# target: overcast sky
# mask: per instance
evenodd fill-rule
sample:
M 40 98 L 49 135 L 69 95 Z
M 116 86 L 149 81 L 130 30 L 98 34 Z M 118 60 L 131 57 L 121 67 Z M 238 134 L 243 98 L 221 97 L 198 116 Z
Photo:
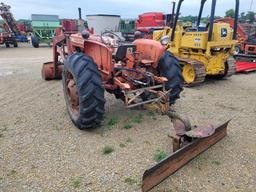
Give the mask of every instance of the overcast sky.
M 12 9 L 11 9 L 16 19 L 30 19 L 31 14 L 55 14 L 60 16 L 60 18 L 78 18 L 78 13 L 77 8 L 80 7 L 82 8 L 82 15 L 84 19 L 86 14 L 117 14 L 122 16 L 122 18 L 135 18 L 141 13 L 145 12 L 158 11 L 168 13 L 171 11 L 171 4 L 172 0 L 71 0 L 5 0 L 0 0 L 7 4 L 11 5 Z M 197 15 L 199 7 L 201 0 L 185 0 L 181 11 L 183 15 Z M 235 7 L 235 0 L 217 0 L 216 15 L 223 16 L 226 10 L 230 9 Z M 240 0 L 240 12 L 246 12 L 250 10 L 251 1 L 253 2 L 252 7 L 252 11 L 256 11 L 256 0 Z M 206 16 L 210 14 L 210 10 L 211 0 L 208 0 L 203 14 Z

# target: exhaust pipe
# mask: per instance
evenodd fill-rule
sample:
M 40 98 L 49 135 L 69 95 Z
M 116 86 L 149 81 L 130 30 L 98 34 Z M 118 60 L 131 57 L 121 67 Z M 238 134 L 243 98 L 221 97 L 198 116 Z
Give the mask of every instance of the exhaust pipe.
M 236 0 L 235 15 L 234 24 L 233 39 L 234 40 L 238 39 L 237 38 L 237 32 L 238 24 L 239 10 L 239 0 Z
M 197 21 L 197 27 L 199 27 L 202 15 L 202 14 L 206 0 L 202 0 L 201 3 L 200 9 Z
M 78 8 L 79 18 L 80 21 L 82 18 L 81 12 L 81 8 Z
M 172 28 L 174 24 L 174 20 L 175 12 L 176 2 L 175 1 L 171 2 L 173 3 L 172 10 L 172 15 L 171 22 L 171 26 Z
M 180 10 L 182 3 L 184 0 L 180 0 L 178 4 L 178 5 L 176 13 L 173 27 L 171 35 L 171 41 L 173 41 L 174 40 L 175 32 L 177 24 L 177 23 L 179 16 Z
M 216 6 L 216 0 L 212 0 L 211 12 L 210 23 L 208 37 L 208 41 L 211 41 L 212 39 L 213 27 L 214 23 L 214 19 Z

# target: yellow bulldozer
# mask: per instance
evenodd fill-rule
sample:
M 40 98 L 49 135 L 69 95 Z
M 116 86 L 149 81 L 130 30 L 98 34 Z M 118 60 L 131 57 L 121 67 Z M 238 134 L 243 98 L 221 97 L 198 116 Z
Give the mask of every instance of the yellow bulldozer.
M 179 0 L 179 2 L 176 11 L 175 18 L 172 25 L 164 28 L 163 30 L 155 31 L 153 35 L 154 40 L 161 41 L 161 43 L 167 46 L 167 50 L 174 54 L 179 60 L 183 68 L 183 73 L 184 82 L 189 86 L 203 82 L 206 76 L 213 76 L 220 79 L 232 76 L 236 70 L 236 66 L 234 58 L 232 57 L 237 43 L 236 39 L 239 8 L 239 0 L 236 0 L 235 19 L 234 30 L 226 23 L 214 22 L 216 4 L 216 0 L 212 0 L 210 22 L 204 27 L 200 26 L 202 14 L 206 0 L 201 0 L 201 4 L 196 25 L 192 27 L 183 27 L 179 21 L 178 22 L 181 6 L 184 0 Z

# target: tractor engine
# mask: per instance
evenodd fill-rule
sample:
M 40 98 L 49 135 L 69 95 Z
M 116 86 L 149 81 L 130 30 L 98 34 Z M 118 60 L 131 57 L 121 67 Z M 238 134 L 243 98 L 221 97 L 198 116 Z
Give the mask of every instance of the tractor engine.
M 135 86 L 137 88 L 146 87 L 154 84 L 153 78 L 154 74 L 149 71 L 152 71 L 153 73 L 153 69 L 150 62 L 146 64 L 141 62 L 140 54 L 141 53 L 136 51 L 136 45 L 132 44 L 125 44 L 119 46 L 114 56 L 113 57 L 115 64 L 114 70 L 118 72 L 130 85 L 134 90 Z
M 153 45 L 151 50 L 158 51 L 162 53 L 157 55 L 158 58 L 153 58 L 152 55 L 156 55 L 150 52 L 146 53 L 146 51 L 141 49 L 143 46 L 139 40 L 132 43 L 128 43 L 119 44 L 116 48 L 116 41 L 110 39 L 106 39 L 112 43 L 113 55 L 112 53 L 113 71 L 113 76 L 115 80 L 126 85 L 126 89 L 121 89 L 120 87 L 116 89 L 105 89 L 109 92 L 115 94 L 116 98 L 122 99 L 126 103 L 128 103 L 127 99 L 132 98 L 136 95 L 136 100 L 132 100 L 136 103 L 140 103 L 147 100 L 151 98 L 156 98 L 156 94 L 163 91 L 163 85 L 167 82 L 167 78 L 163 77 L 159 77 L 157 69 L 157 65 L 155 64 L 163 53 L 163 49 L 161 45 L 154 49 Z M 159 86 L 155 89 L 150 89 L 155 86 Z M 141 90 L 141 91 L 134 92 L 133 90 Z M 111 78 L 110 82 L 113 80 Z

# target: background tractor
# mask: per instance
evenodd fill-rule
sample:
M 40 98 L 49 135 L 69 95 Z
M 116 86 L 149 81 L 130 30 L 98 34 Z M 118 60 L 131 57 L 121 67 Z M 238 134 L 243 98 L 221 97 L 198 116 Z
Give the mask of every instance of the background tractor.
M 177 7 L 173 27 L 167 27 L 163 30 L 154 32 L 154 39 L 162 42 L 167 45 L 167 50 L 177 56 L 183 69 L 183 77 L 186 84 L 191 85 L 203 82 L 205 79 L 206 75 L 222 78 L 229 77 L 235 73 L 235 61 L 232 55 L 234 51 L 236 43 L 236 36 L 239 8 L 239 0 L 236 0 L 235 21 L 234 32 L 228 23 L 215 23 L 214 20 L 215 14 L 216 0 L 212 0 L 211 13 L 210 20 L 206 27 L 201 27 L 200 24 L 203 10 L 206 0 L 202 0 L 197 22 L 195 26 L 185 28 L 178 22 L 181 6 L 184 0 L 180 0 Z
M 55 34 L 55 30 L 59 27 L 60 27 L 60 23 L 59 18 L 57 15 L 48 15 L 36 14 L 32 14 L 31 17 L 31 23 L 33 31 L 31 35 L 31 41 L 32 45 L 34 48 L 38 48 L 41 43 L 46 43 L 49 47 Z
M 122 99 L 128 108 L 134 107 L 150 103 L 159 102 L 166 105 L 169 110 L 169 105 L 175 102 L 183 88 L 183 81 L 180 66 L 177 59 L 158 42 L 153 40 L 141 39 L 137 40 L 132 43 L 122 43 L 120 38 L 112 32 L 106 32 L 101 35 L 91 35 L 85 31 L 81 34 L 66 34 L 62 31 L 53 39 L 53 56 L 54 62 L 46 63 L 43 65 L 42 74 L 43 78 L 47 80 L 62 78 L 65 98 L 69 115 L 76 126 L 81 129 L 94 128 L 98 126 L 103 118 L 105 101 L 104 94 L 105 91 L 114 94 L 116 98 Z

